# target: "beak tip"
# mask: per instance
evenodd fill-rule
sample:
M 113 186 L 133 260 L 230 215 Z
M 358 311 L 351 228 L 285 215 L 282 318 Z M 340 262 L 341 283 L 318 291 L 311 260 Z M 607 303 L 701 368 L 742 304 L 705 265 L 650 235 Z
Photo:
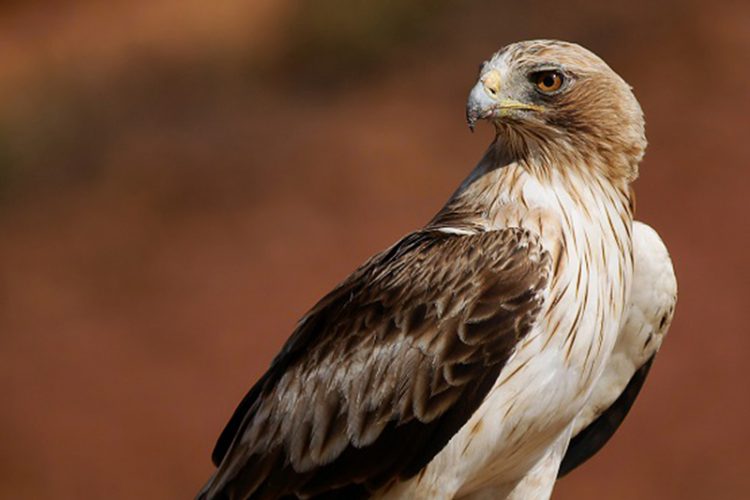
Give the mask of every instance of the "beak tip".
M 469 107 L 466 112 L 466 121 L 469 128 L 471 132 L 474 132 L 476 124 L 478 120 L 478 113 L 476 109 Z
M 486 118 L 486 110 L 493 105 L 493 101 L 489 97 L 486 92 L 483 82 L 478 81 L 470 91 L 466 105 L 466 118 L 469 129 L 473 132 L 479 120 Z

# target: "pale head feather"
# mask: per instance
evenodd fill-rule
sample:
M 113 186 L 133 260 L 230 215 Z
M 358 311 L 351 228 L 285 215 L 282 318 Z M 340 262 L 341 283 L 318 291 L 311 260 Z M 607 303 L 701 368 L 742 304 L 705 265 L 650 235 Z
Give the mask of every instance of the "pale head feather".
M 516 101 L 537 107 L 537 110 L 522 110 L 493 118 L 497 133 L 496 144 L 510 159 L 528 163 L 531 167 L 543 170 L 551 168 L 583 168 L 596 169 L 612 180 L 631 181 L 637 177 L 639 163 L 646 148 L 645 125 L 642 110 L 629 85 L 600 58 L 588 50 L 574 43 L 549 40 L 535 40 L 515 43 L 502 48 L 481 66 L 480 78 L 495 70 L 502 80 L 503 93 Z M 537 70 L 558 69 L 565 78 L 565 83 L 559 92 L 548 96 L 537 92 L 530 78 Z

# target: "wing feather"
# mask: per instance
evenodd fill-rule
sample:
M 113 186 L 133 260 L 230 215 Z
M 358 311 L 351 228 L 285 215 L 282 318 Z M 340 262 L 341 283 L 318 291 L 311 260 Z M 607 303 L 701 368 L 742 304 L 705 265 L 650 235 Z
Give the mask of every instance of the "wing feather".
M 306 314 L 267 372 L 241 402 L 218 441 L 212 457 L 219 469 L 204 490 L 202 498 L 265 498 L 341 494 L 352 499 L 397 478 L 408 478 L 424 467 L 470 417 L 487 394 L 518 341 L 530 331 L 543 302 L 551 268 L 550 258 L 534 234 L 516 228 L 498 231 L 456 235 L 428 229 L 410 235 L 386 251 L 372 258 Z

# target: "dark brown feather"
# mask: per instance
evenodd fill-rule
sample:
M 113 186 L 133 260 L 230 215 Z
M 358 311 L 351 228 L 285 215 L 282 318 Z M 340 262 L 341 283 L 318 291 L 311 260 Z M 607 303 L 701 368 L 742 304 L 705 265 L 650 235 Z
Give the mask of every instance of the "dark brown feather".
M 448 234 L 433 228 L 414 233 L 370 260 L 320 302 L 302 320 L 269 369 L 243 399 L 218 441 L 212 457 L 220 467 L 199 498 L 270 498 L 323 495 L 327 498 L 362 496 L 394 480 L 409 478 L 421 470 L 472 415 L 492 386 L 518 341 L 529 332 L 538 314 L 549 279 L 551 260 L 536 236 L 518 228 L 464 235 Z

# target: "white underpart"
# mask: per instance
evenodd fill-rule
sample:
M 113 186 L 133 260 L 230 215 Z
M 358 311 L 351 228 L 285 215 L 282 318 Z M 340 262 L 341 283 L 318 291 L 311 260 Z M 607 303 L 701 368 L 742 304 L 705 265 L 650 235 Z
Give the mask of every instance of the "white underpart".
M 649 226 L 640 222 L 635 222 L 633 241 L 635 261 L 634 276 L 627 315 L 611 356 L 602 375 L 596 384 L 590 400 L 576 420 L 573 431 L 573 436 L 591 423 L 618 398 L 636 371 L 652 356 L 658 351 L 671 323 L 677 298 L 677 284 L 671 260 L 664 244 L 656 232 Z
M 491 492 L 494 498 L 521 498 L 514 490 L 533 472 L 533 479 L 526 482 L 538 485 L 539 490 L 528 498 L 548 498 L 577 415 L 584 407 L 614 347 L 624 315 L 632 276 L 631 245 L 626 224 L 619 214 L 625 209 L 621 200 L 603 184 L 580 178 L 578 199 L 574 201 L 561 178 L 543 182 L 521 171 L 526 208 L 514 212 L 512 199 L 501 193 L 497 201 L 502 208 L 490 227 L 524 227 L 541 234 L 545 247 L 551 250 L 559 246 L 561 232 L 565 234 L 567 243 L 563 266 L 548 294 L 539 320 L 511 357 L 485 400 L 469 420 L 418 476 L 395 485 L 378 495 L 385 498 L 424 499 L 464 498 Z M 506 175 L 517 167 L 509 166 L 486 175 Z M 553 298 L 559 295 L 561 300 L 552 308 Z M 571 343 L 568 331 L 576 332 Z
M 550 497 L 554 486 L 559 466 L 565 454 L 571 436 L 571 432 L 564 432 L 550 448 L 543 458 L 537 462 L 523 478 L 511 488 L 510 486 L 491 486 L 461 497 L 461 500 L 522 500 L 545 499 Z
M 646 224 L 636 221 L 633 225 L 634 272 L 630 298 L 624 321 L 612 353 L 595 385 L 587 404 L 576 418 L 570 437 L 574 436 L 591 423 L 619 397 L 637 370 L 645 364 L 659 349 L 672 321 L 677 297 L 677 285 L 672 263 L 666 248 L 656 231 Z M 546 499 L 550 496 L 565 449 L 556 444 L 549 453 L 523 478 L 509 494 L 499 488 L 488 488 L 466 497 L 467 500 L 501 499 L 516 500 Z

